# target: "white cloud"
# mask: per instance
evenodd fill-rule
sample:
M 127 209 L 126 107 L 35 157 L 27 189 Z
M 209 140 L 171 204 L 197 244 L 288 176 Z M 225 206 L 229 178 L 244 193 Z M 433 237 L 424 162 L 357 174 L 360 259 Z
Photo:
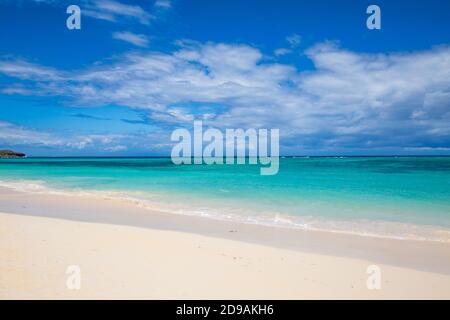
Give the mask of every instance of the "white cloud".
M 58 139 L 47 133 L 18 126 L 8 122 L 0 121 L 0 145 L 30 145 L 53 146 L 61 145 L 63 144 L 62 140 Z
M 208 124 L 220 127 L 255 127 L 280 128 L 283 143 L 287 146 L 318 148 L 357 146 L 361 149 L 392 146 L 415 147 L 429 146 L 444 147 L 450 143 L 450 106 L 448 98 L 450 94 L 450 47 L 444 47 L 426 51 L 394 54 L 362 54 L 342 49 L 331 43 L 320 44 L 306 51 L 307 55 L 315 65 L 315 70 L 301 72 L 292 66 L 263 60 L 263 55 L 258 49 L 245 45 L 188 43 L 175 52 L 169 53 L 153 52 L 125 55 L 112 64 L 97 66 L 72 73 L 63 72 L 21 61 L 4 61 L 0 63 L 0 72 L 15 77 L 32 80 L 36 83 L 35 91 L 72 98 L 79 103 L 98 105 L 114 104 L 147 110 L 149 117 L 161 124 L 188 124 L 195 118 L 207 119 Z
M 82 8 L 82 14 L 95 18 L 110 21 L 116 22 L 120 18 L 126 18 L 135 20 L 142 24 L 146 25 L 150 24 L 150 20 L 154 17 L 139 6 L 124 4 L 120 2 L 112 0 L 94 0 Z
M 156 0 L 154 5 L 159 8 L 162 8 L 166 9 L 171 7 L 171 1 L 169 0 Z
M 111 134 L 71 135 L 66 135 L 62 136 L 41 130 L 38 130 L 16 125 L 12 123 L 4 121 L 0 121 L 0 145 L 5 146 L 12 146 L 16 147 L 27 146 L 41 147 L 74 150 L 95 149 L 93 150 L 100 149 L 109 152 L 125 151 L 127 149 L 124 145 L 117 144 L 119 141 L 136 140 L 136 137 L 131 137 L 124 135 Z
M 292 50 L 291 49 L 283 48 L 279 48 L 275 50 L 274 49 L 274 54 L 277 56 L 281 56 L 286 55 L 292 52 Z
M 286 37 L 286 41 L 289 43 L 290 47 L 291 48 L 279 48 L 275 50 L 274 51 L 274 55 L 278 57 L 281 56 L 288 55 L 286 54 L 291 54 L 294 50 L 296 48 L 300 45 L 302 39 L 300 35 L 296 34 L 292 34 L 292 35 Z
M 125 151 L 129 148 L 127 146 L 121 145 L 114 145 L 116 146 L 105 147 L 104 149 L 105 151 L 114 152 Z
M 147 47 L 148 45 L 148 40 L 146 36 L 142 34 L 136 34 L 129 32 L 114 32 L 112 36 L 113 36 L 114 39 L 122 40 L 123 41 L 128 42 L 137 46 L 143 47 Z
M 0 72 L 1 72 L 20 79 L 25 79 L 39 81 L 39 80 L 50 81 L 56 81 L 65 79 L 62 73 L 55 69 L 41 66 L 34 64 L 21 60 L 4 60 L 0 62 Z
M 290 47 L 297 47 L 301 44 L 301 40 L 302 40 L 301 36 L 297 34 L 293 34 L 291 35 L 286 37 L 286 41 L 292 46 Z

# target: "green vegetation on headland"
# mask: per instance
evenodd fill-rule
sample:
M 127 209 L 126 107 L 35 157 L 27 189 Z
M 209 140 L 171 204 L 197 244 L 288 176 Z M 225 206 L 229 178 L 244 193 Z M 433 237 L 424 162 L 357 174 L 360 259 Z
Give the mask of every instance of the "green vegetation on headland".
M 24 153 L 17 152 L 10 150 L 0 150 L 0 158 L 22 158 L 26 156 Z

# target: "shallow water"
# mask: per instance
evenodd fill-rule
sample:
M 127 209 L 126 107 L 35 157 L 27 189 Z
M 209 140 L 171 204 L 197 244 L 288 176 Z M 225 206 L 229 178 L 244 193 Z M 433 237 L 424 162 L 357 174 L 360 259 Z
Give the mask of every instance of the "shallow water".
M 141 201 L 143 205 L 154 206 L 176 213 L 190 214 L 255 223 L 276 224 L 281 226 L 331 230 L 381 236 L 389 236 L 401 238 L 414 237 L 426 239 L 446 238 L 450 229 L 450 157 L 313 157 L 309 158 L 281 158 L 279 174 L 272 176 L 260 176 L 260 165 L 174 165 L 169 158 L 46 158 L 0 159 L 0 179 L 2 185 L 29 191 L 61 190 L 75 192 L 107 192 Z

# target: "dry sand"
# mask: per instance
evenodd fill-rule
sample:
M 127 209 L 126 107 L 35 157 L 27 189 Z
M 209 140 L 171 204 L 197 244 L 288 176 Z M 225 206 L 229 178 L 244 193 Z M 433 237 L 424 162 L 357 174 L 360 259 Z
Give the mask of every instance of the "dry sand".
M 2 189 L 0 193 L 0 299 L 95 299 L 99 298 L 150 299 L 275 299 L 335 298 L 352 299 L 432 298 L 450 299 L 450 245 L 445 243 L 383 239 L 326 233 L 237 224 L 193 217 L 180 216 L 145 210 L 123 201 L 76 196 L 47 195 L 23 193 Z M 370 265 L 377 265 L 381 272 L 381 290 L 368 290 L 366 283 L 369 276 L 366 271 Z M 81 271 L 81 289 L 69 290 L 66 285 L 69 275 L 65 273 L 70 265 L 79 266 Z

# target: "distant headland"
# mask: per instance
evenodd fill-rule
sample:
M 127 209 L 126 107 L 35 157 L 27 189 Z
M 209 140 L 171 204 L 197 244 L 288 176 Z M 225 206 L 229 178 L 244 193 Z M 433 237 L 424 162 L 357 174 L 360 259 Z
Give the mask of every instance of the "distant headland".
M 22 158 L 27 156 L 23 153 L 17 152 L 10 150 L 0 150 L 0 158 Z

